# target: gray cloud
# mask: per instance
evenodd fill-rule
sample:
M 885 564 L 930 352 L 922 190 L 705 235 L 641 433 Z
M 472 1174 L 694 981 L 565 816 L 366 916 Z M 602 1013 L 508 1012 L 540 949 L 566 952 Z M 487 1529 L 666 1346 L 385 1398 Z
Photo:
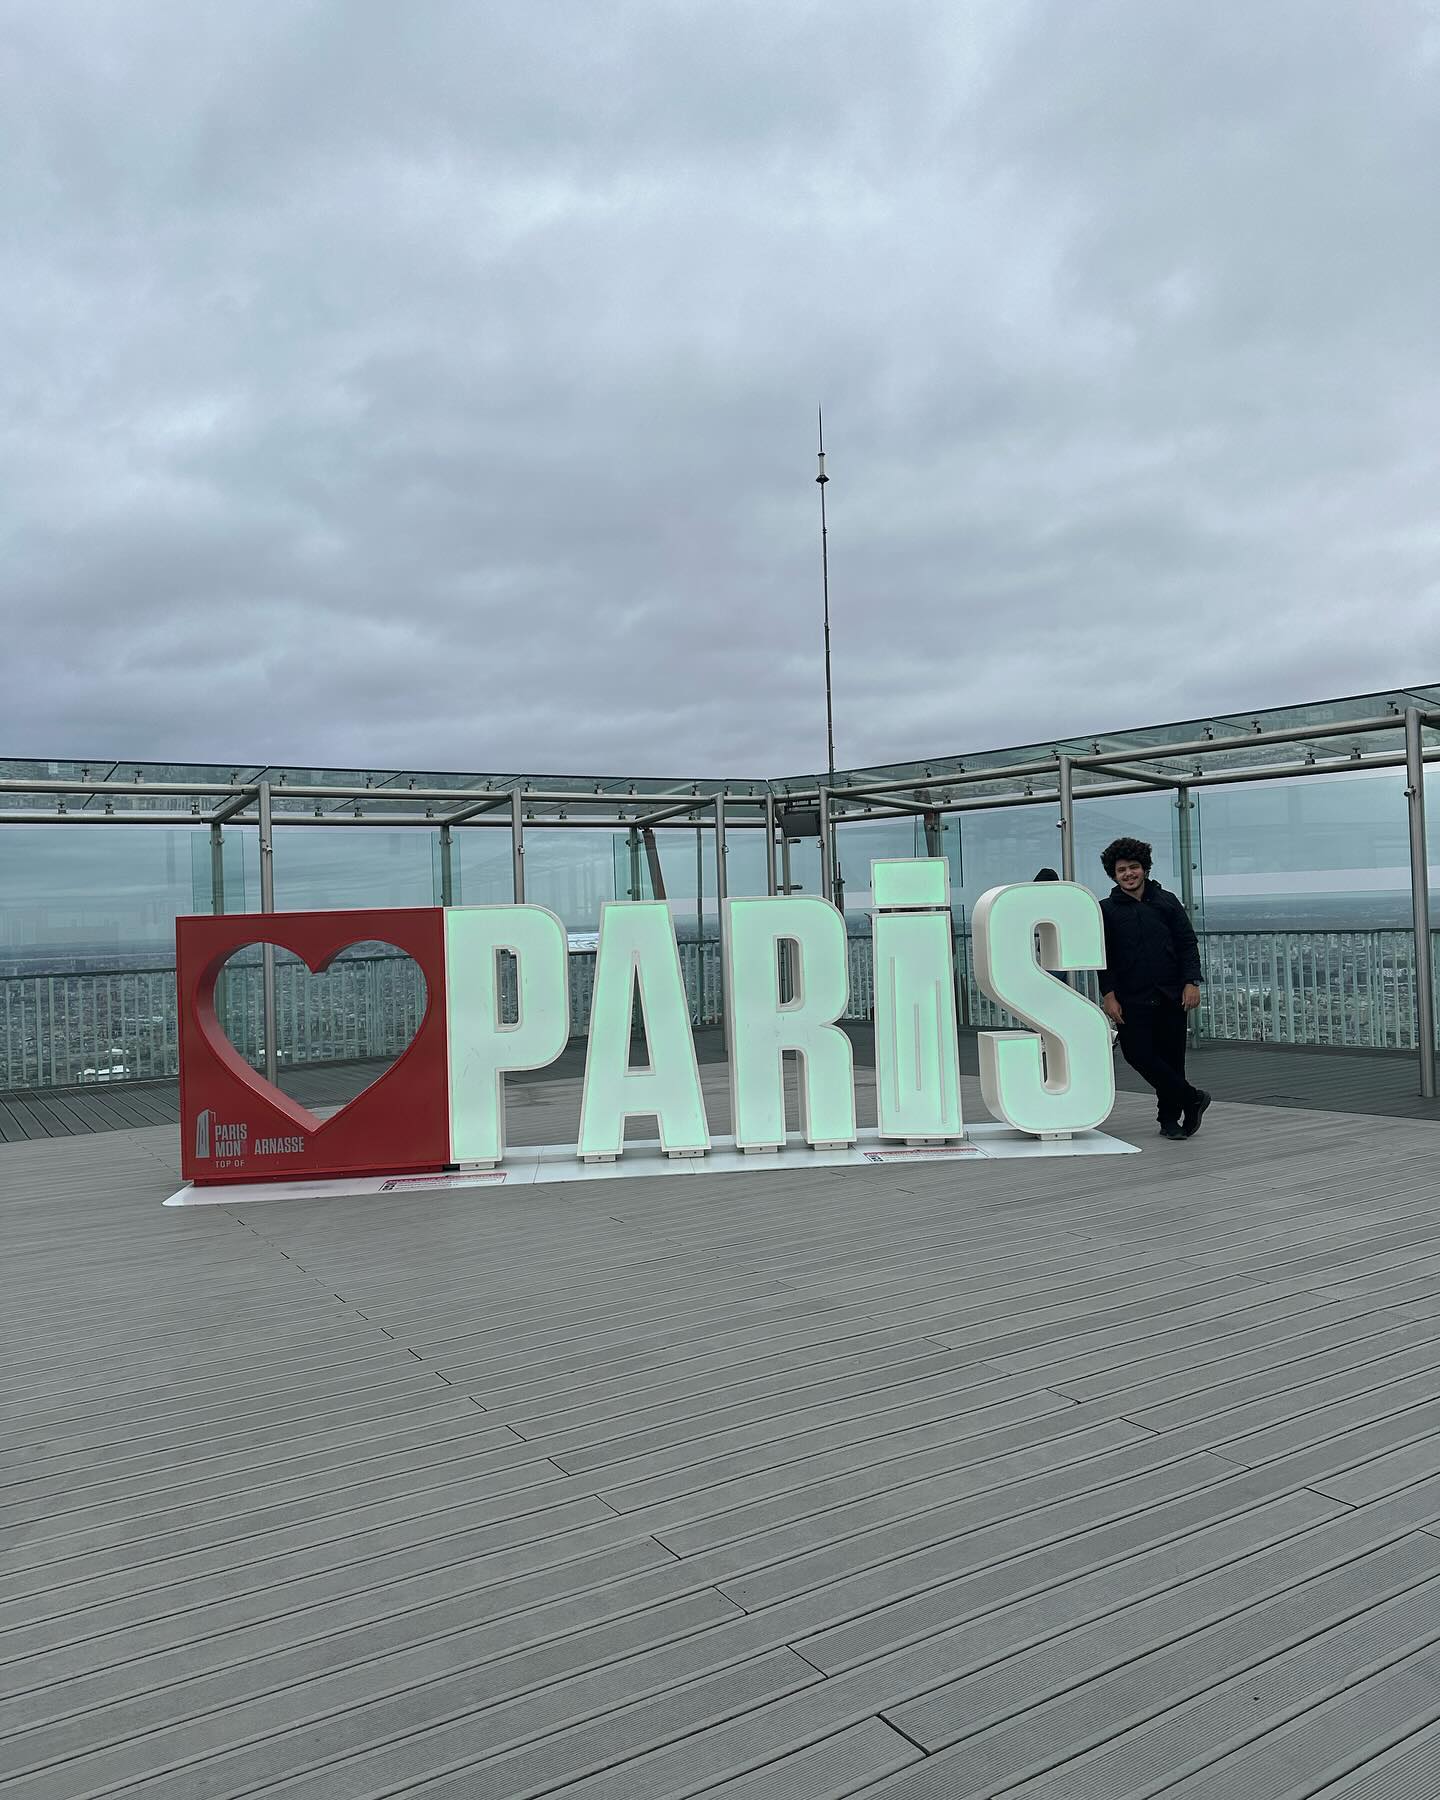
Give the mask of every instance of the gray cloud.
M 839 758 L 858 765 L 1440 678 L 1434 627 L 1440 27 L 1422 0 L 1273 0 L 1257 10 L 1155 0 L 832 3 L 768 0 L 515 9 L 324 0 L 248 8 L 12 0 L 0 10 L 0 141 L 7 171 L 0 251 L 0 531 L 7 753 L 541 771 L 785 774 L 823 761 L 813 406 L 827 404 Z

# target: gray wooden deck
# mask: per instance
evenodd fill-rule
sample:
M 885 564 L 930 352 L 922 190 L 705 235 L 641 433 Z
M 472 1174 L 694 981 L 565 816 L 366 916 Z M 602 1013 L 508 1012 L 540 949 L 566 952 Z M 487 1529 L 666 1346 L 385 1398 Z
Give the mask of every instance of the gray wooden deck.
M 174 1126 L 134 1126 L 0 1145 L 5 1433 L 0 1460 L 0 1784 L 7 1799 L 426 1796 L 648 1800 L 692 1794 L 751 1800 L 1182 1797 L 1186 1800 L 1396 1799 L 1440 1794 L 1440 1232 L 1431 1123 L 1219 1103 L 1193 1144 L 1153 1140 L 1147 1103 L 1123 1095 L 1114 1125 L 1145 1144 L 1143 1158 L 809 1171 L 179 1211 L 158 1204 L 176 1183 Z M 520 1089 L 517 1139 L 552 1142 L 572 1134 L 578 1086 L 569 1076 Z

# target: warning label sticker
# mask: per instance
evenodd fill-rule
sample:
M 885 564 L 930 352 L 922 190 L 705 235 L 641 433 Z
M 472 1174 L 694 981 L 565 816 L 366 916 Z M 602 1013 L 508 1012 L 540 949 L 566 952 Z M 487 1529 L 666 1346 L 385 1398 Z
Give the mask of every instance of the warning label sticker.
M 440 1174 L 428 1176 L 401 1177 L 386 1179 L 377 1191 L 388 1192 L 406 1189 L 445 1189 L 462 1188 L 496 1182 L 505 1182 L 509 1171 L 501 1170 L 479 1171 L 469 1174 Z
M 979 1147 L 973 1144 L 961 1144 L 869 1150 L 863 1151 L 866 1161 L 878 1163 L 923 1160 L 944 1160 L 958 1156 L 981 1154 Z

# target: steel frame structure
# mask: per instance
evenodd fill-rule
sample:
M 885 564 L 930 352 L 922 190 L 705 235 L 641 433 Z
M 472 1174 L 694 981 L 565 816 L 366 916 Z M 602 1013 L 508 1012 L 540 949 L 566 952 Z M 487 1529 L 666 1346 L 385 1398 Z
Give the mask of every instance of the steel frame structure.
M 911 764 L 900 776 L 864 770 L 770 782 L 691 782 L 686 793 L 675 786 L 596 781 L 588 787 L 523 776 L 424 778 L 400 774 L 370 775 L 365 782 L 291 780 L 284 770 L 235 771 L 229 781 L 144 775 L 144 764 L 112 764 L 104 773 L 50 774 L 59 765 L 29 764 L 37 773 L 0 775 L 0 825 L 126 824 L 210 827 L 216 909 L 223 907 L 222 827 L 253 824 L 259 836 L 261 910 L 274 911 L 274 830 L 291 825 L 425 829 L 438 833 L 442 903 L 453 896 L 452 849 L 455 830 L 507 830 L 511 837 L 513 898 L 524 900 L 526 831 L 574 828 L 627 833 L 636 859 L 642 834 L 675 829 L 714 833 L 718 900 L 726 896 L 726 835 L 733 830 L 765 832 L 768 892 L 789 892 L 789 838 L 777 839 L 779 806 L 818 810 L 823 895 L 833 897 L 839 831 L 845 824 L 922 817 L 932 846 L 944 814 L 1033 805 L 1056 809 L 1062 875 L 1075 878 L 1074 809 L 1077 801 L 1170 790 L 1179 812 L 1182 900 L 1193 906 L 1192 791 L 1202 787 L 1400 768 L 1406 771 L 1420 1092 L 1434 1098 L 1437 1082 L 1424 774 L 1426 762 L 1440 760 L 1440 687 L 1327 704 L 1354 715 L 1274 726 L 1255 718 L 1249 730 L 1216 734 L 1216 720 L 1177 740 L 1169 728 L 1121 734 L 1110 746 L 1072 741 L 1039 753 L 1008 752 Z M 267 1076 L 275 1071 L 272 948 L 265 957 Z M 1297 745 L 1305 750 L 1300 761 L 1278 755 Z M 167 798 L 186 803 L 172 809 L 154 804 Z

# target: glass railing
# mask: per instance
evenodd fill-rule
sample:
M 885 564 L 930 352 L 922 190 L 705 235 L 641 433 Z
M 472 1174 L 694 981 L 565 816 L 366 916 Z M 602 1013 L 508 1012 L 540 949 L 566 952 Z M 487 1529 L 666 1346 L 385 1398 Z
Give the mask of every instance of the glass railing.
M 98 971 L 12 975 L 0 978 L 0 1089 L 56 1088 L 88 1083 L 172 1077 L 177 1070 L 175 978 L 173 970 L 160 968 L 118 968 Z
M 1416 1047 L 1414 944 L 1409 931 L 1211 932 L 1200 935 L 1206 978 L 1198 1025 L 1199 1037 L 1222 1041 L 1411 1051 Z M 174 970 L 159 968 L 110 969 L 0 976 L 0 1090 L 52 1088 L 174 1077 L 178 1068 Z M 343 956 L 319 978 L 293 962 L 278 962 L 276 972 L 277 1042 L 284 1067 L 396 1057 L 412 1038 L 424 1009 L 423 984 L 414 963 L 395 954 Z M 231 965 L 216 996 L 232 1043 L 256 1067 L 263 1060 L 262 971 L 258 962 Z M 722 1019 L 718 944 L 691 940 L 678 946 L 693 1021 L 715 1027 Z M 1014 1025 L 975 985 L 968 936 L 959 936 L 955 948 L 962 1020 L 981 1028 Z M 849 943 L 851 997 L 847 1019 L 868 1021 L 874 1008 L 871 940 L 857 935 Z M 587 1030 L 594 976 L 594 950 L 571 951 L 571 1033 Z M 1095 977 L 1083 976 L 1079 984 L 1094 997 Z M 502 980 L 502 1010 L 514 1003 Z
M 1206 977 L 1200 1019 L 1201 1034 L 1219 1040 L 1413 1051 L 1417 1046 L 1415 1006 L 1416 985 L 1414 933 L 1389 929 L 1365 931 L 1287 931 L 1206 933 L 1201 940 Z M 1434 968 L 1440 934 L 1432 931 L 1432 964 Z
M 1411 931 L 1390 930 L 1207 932 L 1198 934 L 1205 977 L 1196 1028 L 1198 1037 L 1215 1041 L 1360 1049 L 1409 1050 L 1416 1049 L 1414 940 Z M 968 939 L 957 946 L 957 968 L 968 996 L 970 1022 L 986 1028 L 1014 1023 L 978 991 L 968 965 Z M 1075 978 L 1083 991 L 1098 1000 L 1098 983 L 1092 974 Z M 1440 955 L 1440 933 L 1432 932 L 1432 964 Z

